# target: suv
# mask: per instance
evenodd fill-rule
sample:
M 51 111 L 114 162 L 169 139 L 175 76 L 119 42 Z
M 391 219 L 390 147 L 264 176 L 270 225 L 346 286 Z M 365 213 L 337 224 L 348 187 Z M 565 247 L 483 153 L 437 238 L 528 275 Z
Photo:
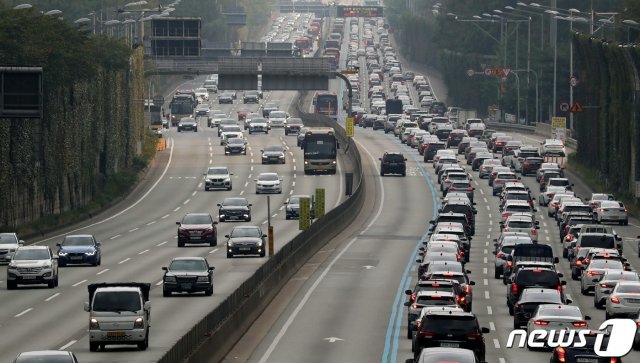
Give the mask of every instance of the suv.
M 209 167 L 206 173 L 204 173 L 205 179 L 205 191 L 214 188 L 223 188 L 227 190 L 232 190 L 232 184 L 231 177 L 232 173 L 230 173 L 228 167 Z
M 220 222 L 231 220 L 243 220 L 248 222 L 251 221 L 251 208 L 252 204 L 249 203 L 246 198 L 242 197 L 231 197 L 229 198 L 225 198 L 221 204 L 216 204 L 219 208 L 219 218 Z
M 550 268 L 534 267 L 526 267 L 517 271 L 512 282 L 508 284 L 507 291 L 507 303 L 510 315 L 513 315 L 515 303 L 519 300 L 524 289 L 534 287 L 556 289 L 562 292 L 562 285 L 566 285 L 566 281 L 560 281 L 561 274 L 560 274 L 555 270 Z
M 251 91 L 245 91 L 243 97 L 243 102 L 244 104 L 251 103 L 259 103 L 259 96 L 257 91 L 253 91 L 249 90 Z
M 442 346 L 470 349 L 474 352 L 479 361 L 485 361 L 485 344 L 483 334 L 490 333 L 488 328 L 480 328 L 477 317 L 473 313 L 450 310 L 439 308 L 430 308 L 424 315 L 419 325 L 419 329 L 413 337 L 412 348 L 414 355 L 414 361 L 418 360 L 424 348 Z
M 13 256 L 17 248 L 23 245 L 24 241 L 19 240 L 16 233 L 0 233 L 0 262 L 9 262 Z
M 204 213 L 188 213 L 183 217 L 182 221 L 175 223 L 178 225 L 177 240 L 178 247 L 184 247 L 186 243 L 207 243 L 211 246 L 217 246 L 217 230 L 216 225 L 218 222 L 213 220 L 210 214 Z
M 14 289 L 20 284 L 26 285 L 29 284 L 47 284 L 50 289 L 58 286 L 58 257 L 52 253 L 49 247 L 45 246 L 22 246 L 17 248 L 7 268 L 7 289 Z
M 442 150 L 446 149 L 445 143 L 441 141 L 431 141 L 433 142 L 429 142 L 428 146 L 424 149 L 423 154 L 424 155 L 423 160 L 425 163 L 429 161 L 433 161 L 435 156 L 438 151 L 438 150 Z
M 387 152 L 378 160 L 381 160 L 380 175 L 383 176 L 389 173 L 401 174 L 402 176 L 406 176 L 406 159 L 402 153 L 396 152 Z

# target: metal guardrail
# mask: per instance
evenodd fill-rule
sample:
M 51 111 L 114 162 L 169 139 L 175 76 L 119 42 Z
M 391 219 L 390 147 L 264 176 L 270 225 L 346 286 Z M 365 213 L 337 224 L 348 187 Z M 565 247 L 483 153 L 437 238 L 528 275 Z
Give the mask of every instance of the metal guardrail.
M 536 124 L 535 126 L 521 125 L 517 124 L 505 123 L 487 122 L 487 127 L 491 129 L 499 130 L 514 131 L 528 133 L 534 133 L 546 137 L 551 137 L 551 128 L 546 124 Z M 565 138 L 565 146 L 574 150 L 578 149 L 577 148 L 577 140 L 573 138 Z

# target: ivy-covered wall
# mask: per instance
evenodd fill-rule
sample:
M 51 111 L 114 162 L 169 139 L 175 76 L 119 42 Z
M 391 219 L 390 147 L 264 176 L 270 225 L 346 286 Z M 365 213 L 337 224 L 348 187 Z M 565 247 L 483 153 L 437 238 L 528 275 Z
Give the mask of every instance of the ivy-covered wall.
M 638 168 L 640 135 L 640 128 L 638 124 L 639 106 L 633 99 L 639 95 L 638 72 L 640 68 L 640 51 L 637 47 L 608 42 L 588 35 L 576 34 L 573 39 L 577 65 L 581 87 L 577 87 L 575 99 L 580 101 L 585 108 L 583 112 L 575 115 L 574 120 L 578 143 L 577 159 L 584 164 L 591 166 L 597 170 L 601 180 L 613 190 L 617 190 L 627 195 L 633 195 L 635 188 L 635 181 L 640 179 L 640 168 Z
M 143 49 L 132 51 L 116 41 L 80 33 L 76 28 L 56 19 L 41 16 L 34 12 L 12 13 L 0 10 L 0 49 L 10 50 L 0 53 L 0 65 L 34 65 L 43 67 L 44 115 L 42 119 L 0 118 L 0 230 L 12 230 L 45 217 L 84 207 L 102 192 L 111 178 L 126 170 L 139 169 L 141 148 L 145 135 L 143 108 L 138 105 L 143 100 Z

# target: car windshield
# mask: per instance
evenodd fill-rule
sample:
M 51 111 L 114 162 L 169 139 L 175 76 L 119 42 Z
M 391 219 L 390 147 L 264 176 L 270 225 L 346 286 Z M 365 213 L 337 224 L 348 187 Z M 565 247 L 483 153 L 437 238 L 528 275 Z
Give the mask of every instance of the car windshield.
M 266 103 L 264 107 L 265 109 L 272 108 L 276 108 L 277 110 L 277 105 L 273 103 Z
M 139 292 L 135 291 L 101 291 L 103 292 L 98 292 L 94 295 L 92 310 L 95 311 L 132 311 L 132 312 L 141 310 L 141 300 Z
M 94 241 L 92 237 L 90 236 L 67 236 L 63 241 L 62 245 L 67 246 L 92 246 L 94 245 Z
M 15 253 L 13 260 L 45 260 L 50 258 L 49 252 L 45 249 L 18 249 Z
M 600 207 L 603 208 L 623 208 L 625 207 L 621 203 L 613 201 L 604 201 L 600 203 Z
M 288 123 L 290 125 L 296 124 L 296 125 L 300 124 L 300 125 L 302 124 L 302 120 L 298 118 L 289 118 Z
M 589 269 L 623 269 L 624 267 L 622 263 L 622 262 L 614 260 L 606 259 L 595 259 L 597 260 L 592 260 L 590 264 L 589 265 Z
M 289 204 L 300 204 L 300 197 L 290 197 L 288 203 Z
M 628 284 L 621 285 L 619 284 L 616 289 L 616 293 L 625 293 L 636 294 L 640 294 L 640 285 L 633 284 Z
M 603 235 L 586 235 L 582 234 L 580 240 L 580 247 L 588 247 L 609 248 L 614 248 L 615 242 L 613 236 Z
M 264 149 L 265 152 L 282 152 L 284 151 L 282 146 L 276 145 L 272 146 L 266 146 Z
M 199 259 L 192 260 L 176 260 L 172 261 L 169 267 L 169 270 L 180 271 L 206 271 L 207 267 L 204 261 Z
M 263 181 L 277 181 L 279 178 L 277 174 L 273 174 L 271 173 L 269 174 L 262 174 L 258 176 L 258 180 Z
M 14 234 L 0 234 L 0 244 L 16 244 L 19 242 L 18 241 Z
M 285 118 L 286 116 L 285 112 L 281 111 L 272 111 L 269 115 L 270 118 Z
M 241 130 L 239 126 L 225 126 L 223 132 L 227 133 L 230 132 L 241 132 Z
M 183 218 L 182 223 L 183 224 L 211 224 L 211 218 L 209 215 L 201 214 L 188 214 Z
M 423 324 L 421 328 L 422 331 L 427 331 L 436 332 L 439 334 L 452 334 L 459 335 L 474 334 L 478 333 L 476 319 L 474 316 L 452 317 L 448 315 L 428 315 L 423 320 Z
M 440 306 L 457 305 L 454 297 L 450 296 L 430 295 L 426 296 L 420 296 L 415 303 L 428 306 Z
M 207 175 L 224 175 L 228 174 L 228 172 L 226 168 L 215 168 L 213 169 L 208 169 Z
M 228 144 L 244 144 L 244 143 L 243 139 L 237 138 L 232 138 L 228 140 Z
M 249 203 L 243 198 L 226 198 L 223 203 L 223 205 L 228 206 L 245 206 Z
M 43 353 L 37 354 L 21 355 L 15 359 L 15 363 L 74 363 L 74 360 L 70 354 L 52 354 L 45 352 L 41 352 Z
M 528 221 L 523 221 L 517 220 L 515 221 L 511 221 L 508 223 L 508 227 L 511 228 L 532 228 L 532 222 Z
M 386 161 L 391 162 L 399 163 L 404 161 L 404 157 L 402 155 L 396 154 L 387 154 L 386 159 Z
M 252 227 L 250 228 L 234 228 L 231 233 L 229 237 L 260 237 L 262 236 L 261 232 L 258 228 L 254 228 Z
M 199 104 L 196 108 L 196 109 L 201 110 L 209 110 L 209 106 L 205 104 Z

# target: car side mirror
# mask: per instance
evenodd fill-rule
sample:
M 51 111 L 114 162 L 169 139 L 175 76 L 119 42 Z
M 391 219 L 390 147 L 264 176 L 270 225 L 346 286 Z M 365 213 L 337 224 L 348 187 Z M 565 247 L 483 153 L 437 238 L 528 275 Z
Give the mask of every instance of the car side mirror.
M 23 246 L 24 244 L 24 240 L 19 240 L 18 244 L 19 246 Z
M 483 334 L 487 334 L 490 333 L 490 329 L 485 327 L 483 327 L 482 326 L 481 331 Z
M 573 300 L 569 299 L 566 299 L 566 304 L 570 304 L 574 301 Z
M 379 160 L 382 160 L 382 158 L 379 158 Z
M 62 247 L 61 243 L 56 243 L 57 248 L 58 247 Z
M 535 212 L 539 211 L 535 208 L 533 208 L 533 211 Z M 538 223 L 537 220 L 536 223 Z
M 475 286 L 476 284 L 476 282 L 474 281 L 469 281 L 468 285 Z
M 176 222 L 176 225 L 180 226 L 181 224 L 181 222 Z
M 222 204 L 217 204 L 218 207 L 222 206 L 220 205 Z
M 264 153 L 264 150 L 260 150 L 261 153 Z
M 561 280 L 561 285 L 564 286 L 568 283 L 567 282 L 563 280 L 562 282 Z
M 412 304 L 410 303 L 412 302 L 408 301 L 404 303 L 405 304 L 403 305 L 408 307 Z
M 494 242 L 497 242 L 497 239 L 493 239 Z M 493 244 L 495 245 L 498 243 Z
M 208 173 L 204 173 L 202 174 L 206 176 L 207 174 Z
M 466 270 L 465 272 L 468 274 L 472 273 L 471 270 Z
M 407 158 L 404 158 L 404 161 L 407 161 Z
M 163 272 L 164 271 L 168 271 L 168 267 L 162 267 Z
M 225 235 L 224 237 L 226 238 L 230 238 L 229 235 Z
M 253 204 L 248 204 L 249 207 L 253 206 L 251 205 Z
M 101 242 L 99 241 L 97 241 L 96 244 L 96 246 L 101 246 Z
M 558 257 L 554 257 L 553 262 L 555 264 L 559 263 L 559 258 Z
M 262 237 L 264 238 L 268 237 L 267 234 L 263 234 Z
M 517 180 L 521 180 L 521 177 L 518 177 Z
M 406 296 L 407 295 L 411 295 L 412 294 L 412 290 L 408 289 L 406 290 L 405 291 Z
M 145 311 L 149 311 L 151 308 L 151 303 L 150 301 L 146 301 L 143 306 L 143 307 Z
M 565 277 L 564 276 L 562 273 L 557 273 L 557 276 L 561 278 Z
M 214 266 L 210 266 L 208 270 L 211 271 L 215 270 L 215 267 Z

